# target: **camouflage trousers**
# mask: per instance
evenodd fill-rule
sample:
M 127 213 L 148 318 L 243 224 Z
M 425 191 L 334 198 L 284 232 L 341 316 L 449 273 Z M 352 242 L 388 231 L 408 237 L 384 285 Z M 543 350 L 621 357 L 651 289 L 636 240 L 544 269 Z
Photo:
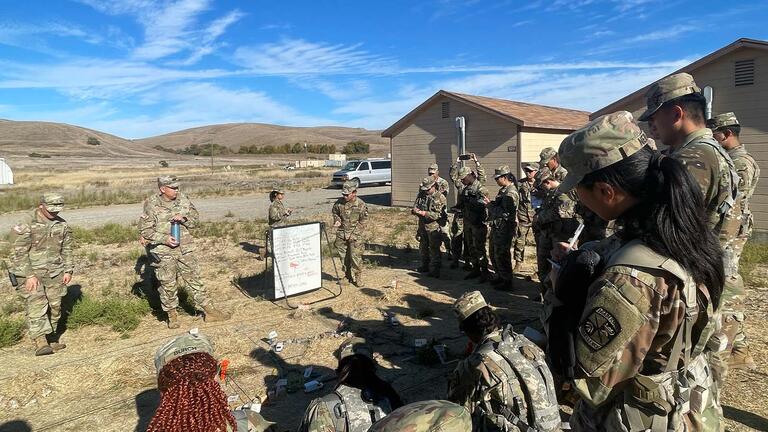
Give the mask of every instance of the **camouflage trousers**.
M 528 237 L 532 232 L 532 227 L 528 226 L 518 225 L 515 239 L 514 244 L 514 260 L 517 262 L 524 262 L 525 247 L 526 247 Z
M 63 273 L 52 278 L 47 276 L 38 278 L 40 284 L 34 292 L 28 292 L 24 286 L 26 278 L 18 278 L 19 285 L 16 288 L 17 294 L 26 301 L 26 318 L 28 326 L 29 337 L 33 339 L 56 332 L 61 315 L 61 308 L 62 298 L 67 294 L 67 286 L 62 283 Z
M 451 233 L 450 234 L 451 228 L 451 224 L 447 222 L 441 225 L 439 230 L 441 237 L 440 239 L 441 243 L 445 248 L 446 253 L 452 254 Z
M 342 263 L 342 268 L 348 280 L 352 282 L 362 283 L 362 257 L 364 246 L 363 242 L 354 239 L 346 240 L 341 236 L 337 236 L 334 242 L 334 246 Z
M 200 309 L 206 306 L 210 301 L 207 291 L 201 281 L 198 262 L 194 254 L 189 253 L 162 255 L 157 255 L 157 261 L 152 263 L 155 268 L 155 275 L 160 285 L 159 290 L 159 295 L 163 311 L 175 310 L 179 306 L 178 291 L 178 286 L 180 281 L 186 289 L 190 290 L 192 295 L 195 306 Z
M 422 266 L 428 267 L 433 270 L 439 269 L 441 266 L 441 246 L 444 240 L 443 231 L 440 229 L 430 231 L 422 230 L 416 234 L 418 234 L 419 242 L 419 249 L 421 257 Z
M 454 263 L 458 263 L 467 248 L 465 247 L 464 228 L 463 217 L 454 216 L 451 225 L 451 247 L 452 259 Z
M 498 277 L 506 281 L 510 281 L 513 279 L 512 258 L 511 249 L 516 229 L 508 227 L 492 228 L 491 233 L 490 250 L 491 260 Z
M 465 245 L 468 249 L 465 254 L 465 260 L 469 262 L 473 268 L 483 271 L 487 270 L 488 266 L 488 258 L 486 246 L 488 233 L 488 227 L 484 224 L 473 224 L 465 223 L 464 228 Z

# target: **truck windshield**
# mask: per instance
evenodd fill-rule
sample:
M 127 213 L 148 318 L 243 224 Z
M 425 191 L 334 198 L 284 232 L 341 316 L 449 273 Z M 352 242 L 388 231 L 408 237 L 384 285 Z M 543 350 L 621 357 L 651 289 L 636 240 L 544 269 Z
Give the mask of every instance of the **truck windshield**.
M 352 171 L 356 170 L 357 166 L 359 165 L 359 161 L 350 161 L 344 166 L 342 170 L 345 171 Z

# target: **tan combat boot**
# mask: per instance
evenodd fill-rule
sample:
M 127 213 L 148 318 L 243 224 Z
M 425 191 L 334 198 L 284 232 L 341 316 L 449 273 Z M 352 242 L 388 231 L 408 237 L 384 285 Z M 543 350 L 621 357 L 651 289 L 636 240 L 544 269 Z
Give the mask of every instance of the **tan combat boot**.
M 48 341 L 50 346 L 53 350 L 55 352 L 61 351 L 67 347 L 67 345 L 59 341 L 59 336 L 55 334 L 48 334 L 50 335 L 46 335 L 47 341 Z
M 748 345 L 743 347 L 734 347 L 732 351 L 731 355 L 729 359 L 729 368 L 734 369 L 747 369 L 752 370 L 756 368 L 756 364 L 754 360 L 749 351 Z
M 231 316 L 231 315 L 220 310 L 215 308 L 212 304 L 207 304 L 209 305 L 203 307 L 204 315 L 205 322 L 212 322 L 228 320 Z
M 168 328 L 171 329 L 176 329 L 180 327 L 180 325 L 178 319 L 178 314 L 176 310 L 175 309 L 173 310 L 167 311 L 168 321 Z
M 519 273 L 522 271 L 522 267 L 521 262 L 516 262 L 514 267 L 513 269 L 513 273 Z
M 52 348 L 48 343 L 45 336 L 41 336 L 34 339 L 35 347 L 36 348 L 35 352 L 35 356 L 40 356 L 54 354 L 54 350 Z

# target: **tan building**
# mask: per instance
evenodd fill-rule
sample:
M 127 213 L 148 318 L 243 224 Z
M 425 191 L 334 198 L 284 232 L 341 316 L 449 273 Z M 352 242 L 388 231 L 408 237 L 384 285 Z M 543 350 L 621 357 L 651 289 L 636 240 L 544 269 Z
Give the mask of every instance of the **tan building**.
M 415 200 L 419 182 L 427 173 L 428 166 L 436 162 L 440 168 L 440 175 L 450 181 L 448 175 L 450 166 L 459 154 L 456 117 L 464 117 L 465 150 L 468 154 L 474 151 L 489 174 L 488 184 L 492 191 L 496 189 L 492 179 L 493 169 L 500 165 L 508 165 L 520 175 L 520 162 L 537 161 L 540 150 L 549 146 L 557 148 L 566 135 L 588 122 L 588 112 L 532 104 L 456 93 L 441 90 L 383 132 L 381 136 L 390 138 L 392 165 L 392 186 L 391 203 L 395 206 L 411 206 Z M 455 192 L 452 187 L 449 203 L 455 203 Z
M 732 111 L 737 115 L 742 126 L 740 138 L 747 149 L 756 159 L 763 173 L 768 173 L 768 42 L 742 38 L 673 73 L 684 72 L 690 73 L 701 88 L 709 86 L 713 88 L 712 115 Z M 750 206 L 755 216 L 756 236 L 768 241 L 768 181 L 764 180 L 759 183 L 751 202 Z M 591 118 L 619 110 L 632 111 L 636 118 L 644 111 L 647 86 L 591 114 Z

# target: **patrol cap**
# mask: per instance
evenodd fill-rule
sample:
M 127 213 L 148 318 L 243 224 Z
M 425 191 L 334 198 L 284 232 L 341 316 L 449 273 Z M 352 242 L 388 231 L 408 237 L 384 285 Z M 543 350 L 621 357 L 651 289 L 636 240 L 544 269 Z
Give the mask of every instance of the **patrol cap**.
M 467 432 L 472 430 L 472 420 L 469 411 L 464 407 L 448 401 L 440 400 L 427 400 L 409 404 L 395 410 L 373 425 L 367 432 Z
M 466 319 L 481 308 L 488 306 L 480 291 L 471 291 L 465 293 L 456 300 L 452 308 L 458 319 L 462 321 Z
M 461 167 L 458 171 L 458 178 L 461 179 L 465 178 L 467 176 L 472 173 L 472 170 L 468 167 L 464 166 L 466 167 Z
M 539 169 L 539 163 L 537 162 L 528 162 L 523 165 L 523 170 L 526 171 L 531 172 L 538 171 Z
M 363 338 L 357 337 L 352 337 L 345 340 L 336 351 L 335 354 L 339 361 L 340 361 L 347 357 L 354 355 L 361 355 L 370 359 L 373 360 L 373 352 L 371 348 Z
M 438 172 L 439 168 L 438 164 L 434 163 L 435 164 L 431 164 L 428 168 L 428 173 L 431 174 L 437 172 Z
M 616 163 L 632 155 L 648 144 L 648 140 L 645 134 L 634 122 L 631 114 L 626 111 L 618 111 L 595 119 L 582 128 L 568 135 L 560 145 L 561 164 L 568 170 L 568 174 L 560 186 L 561 192 L 566 193 L 575 187 L 588 174 Z
M 162 176 L 158 177 L 158 187 L 163 187 L 178 188 L 179 186 L 179 182 L 176 176 L 168 175 L 170 176 Z
M 284 191 L 281 189 L 277 188 L 273 188 L 271 192 L 271 194 L 284 194 Z
M 739 122 L 737 118 L 733 112 L 727 112 L 715 116 L 707 121 L 707 127 L 714 131 L 714 130 L 725 127 L 732 126 L 740 126 Z
M 546 180 L 552 178 L 552 173 L 550 169 L 548 167 L 544 166 L 539 170 L 535 176 L 535 180 L 539 183 L 543 183 Z
M 353 181 L 349 180 L 343 183 L 342 190 L 342 194 L 345 195 L 351 194 L 357 190 L 357 183 Z
M 49 192 L 45 193 L 41 196 L 40 203 L 45 205 L 47 210 L 50 212 L 59 212 L 63 210 L 64 206 L 64 196 L 58 193 Z
M 158 374 L 165 365 L 175 359 L 184 355 L 201 352 L 212 354 L 214 350 L 214 345 L 204 334 L 192 332 L 178 336 L 167 342 L 158 348 L 154 360 L 156 368 Z
M 494 174 L 494 179 L 504 176 L 509 175 L 511 171 L 510 170 L 509 166 L 505 165 L 504 165 L 495 169 Z
M 553 148 L 552 147 L 548 147 L 541 150 L 540 154 L 540 158 L 539 165 L 541 166 L 545 166 L 553 157 L 557 155 L 557 151 Z
M 424 178 L 423 178 L 420 184 L 420 189 L 424 191 L 428 190 L 429 189 L 433 186 L 434 186 L 436 182 L 434 178 L 429 176 Z
M 639 117 L 639 121 L 646 121 L 666 102 L 679 97 L 695 93 L 702 92 L 696 84 L 692 76 L 687 73 L 678 73 L 666 77 L 652 84 L 645 95 L 647 108 L 645 112 Z

